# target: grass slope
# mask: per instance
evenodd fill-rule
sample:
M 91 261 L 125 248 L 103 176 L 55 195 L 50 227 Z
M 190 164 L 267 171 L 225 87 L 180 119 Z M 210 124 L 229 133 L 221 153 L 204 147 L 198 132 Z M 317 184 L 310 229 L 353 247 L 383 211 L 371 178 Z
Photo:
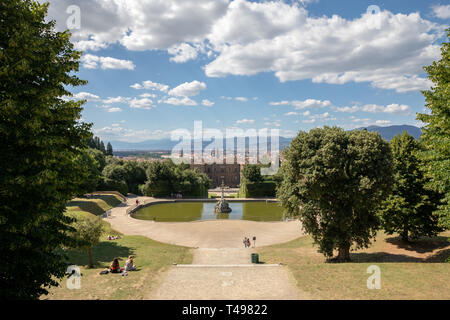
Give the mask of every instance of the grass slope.
M 92 250 L 95 268 L 87 270 L 88 258 L 86 253 L 75 250 L 66 250 L 68 264 L 80 266 L 82 274 L 81 281 L 81 289 L 68 289 L 66 285 L 66 277 L 60 282 L 60 286 L 49 289 L 49 295 L 40 297 L 43 299 L 71 300 L 84 299 L 145 299 L 150 291 L 157 285 L 163 273 L 174 263 L 184 263 L 188 264 L 192 262 L 192 254 L 189 248 L 171 245 L 158 242 L 142 236 L 124 236 L 120 239 L 111 241 L 103 240 Z M 77 215 L 100 215 L 122 202 L 116 195 L 100 195 L 89 199 L 83 198 L 76 198 L 68 204 L 67 211 Z M 138 271 L 128 272 L 128 276 L 123 277 L 119 274 L 98 275 L 100 271 L 109 266 L 113 258 L 119 257 L 122 268 L 128 255 L 133 255 Z M 120 234 L 110 228 L 109 222 L 104 221 L 105 227 L 104 240 L 107 234 Z
M 259 248 L 260 260 L 266 263 L 281 263 L 286 264 L 297 282 L 298 287 L 316 299 L 450 299 L 450 263 L 444 263 L 445 259 L 450 255 L 450 231 L 432 239 L 424 238 L 412 245 L 405 244 L 397 237 L 380 234 L 373 246 L 368 249 L 355 251 L 351 255 L 353 262 L 344 264 L 326 263 L 323 255 L 317 252 L 317 247 L 313 246 L 312 238 L 308 236 L 283 244 Z M 381 290 L 368 290 L 367 285 L 367 279 L 371 274 L 367 274 L 367 268 L 372 265 L 377 265 L 381 271 Z

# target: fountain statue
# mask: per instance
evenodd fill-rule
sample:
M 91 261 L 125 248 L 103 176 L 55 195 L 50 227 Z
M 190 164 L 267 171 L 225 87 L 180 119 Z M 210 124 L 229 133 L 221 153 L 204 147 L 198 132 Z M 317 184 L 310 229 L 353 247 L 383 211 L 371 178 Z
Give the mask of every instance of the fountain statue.
M 224 199 L 224 183 L 222 179 L 221 192 L 221 198 L 217 203 L 215 206 L 214 211 L 216 213 L 229 213 L 233 210 L 229 207 L 229 203 Z

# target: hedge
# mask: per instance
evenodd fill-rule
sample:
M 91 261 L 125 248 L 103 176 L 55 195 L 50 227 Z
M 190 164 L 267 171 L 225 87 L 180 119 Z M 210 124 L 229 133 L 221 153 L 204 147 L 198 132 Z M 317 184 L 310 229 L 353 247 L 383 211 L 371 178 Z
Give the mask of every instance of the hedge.
M 268 197 L 276 197 L 276 183 L 272 181 L 266 181 L 264 182 L 242 182 L 238 194 L 240 198 L 247 198 Z

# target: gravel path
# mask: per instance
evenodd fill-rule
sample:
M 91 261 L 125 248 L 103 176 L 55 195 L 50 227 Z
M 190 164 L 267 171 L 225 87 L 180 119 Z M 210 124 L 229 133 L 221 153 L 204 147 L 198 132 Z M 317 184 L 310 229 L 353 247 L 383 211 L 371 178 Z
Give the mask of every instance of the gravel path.
M 310 299 L 307 294 L 298 290 L 295 285 L 295 281 L 285 267 L 278 265 L 270 265 L 270 266 L 250 264 L 250 257 L 251 249 L 194 249 L 194 261 L 192 265 L 173 266 L 156 289 L 149 294 L 148 299 L 155 300 L 271 300 L 289 300 Z

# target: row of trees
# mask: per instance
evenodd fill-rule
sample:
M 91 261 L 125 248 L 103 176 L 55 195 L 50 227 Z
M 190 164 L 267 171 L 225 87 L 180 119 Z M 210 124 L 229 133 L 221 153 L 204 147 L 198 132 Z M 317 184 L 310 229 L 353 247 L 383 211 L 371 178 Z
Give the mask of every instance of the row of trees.
M 418 119 L 424 122 L 423 134 L 419 142 L 406 133 L 393 138 L 390 144 L 382 139 L 379 134 L 366 131 L 353 131 L 347 132 L 337 127 L 312 129 L 309 133 L 300 132 L 284 152 L 285 161 L 281 168 L 282 181 L 276 192 L 288 215 L 300 217 L 305 231 L 311 234 L 320 251 L 328 258 L 332 258 L 334 250 L 338 251 L 337 261 L 350 261 L 350 248 L 368 248 L 378 229 L 383 228 L 388 234 L 399 233 L 403 240 L 408 241 L 423 236 L 433 236 L 444 229 L 450 229 L 450 69 L 449 42 L 442 46 L 442 59 L 425 68 L 434 86 L 424 93 L 430 113 L 418 114 Z
M 100 151 L 105 155 L 113 156 L 113 150 L 112 146 L 110 142 L 109 141 L 105 150 L 105 147 L 104 142 L 98 137 L 91 137 L 88 141 L 87 143 L 89 148 L 95 149 Z
M 124 160 L 102 155 L 100 151 L 89 148 L 84 151 L 79 157 L 86 169 L 83 177 L 84 185 L 84 189 L 89 192 L 97 190 L 113 191 L 117 191 L 125 195 L 129 193 L 141 195 L 164 197 L 169 196 L 176 193 L 180 193 L 186 196 L 197 197 L 207 196 L 207 191 L 210 185 L 210 180 L 207 175 L 198 171 L 197 169 L 191 170 L 189 165 L 185 164 L 175 165 L 171 160 L 150 162 L 148 161 L 141 162 Z

